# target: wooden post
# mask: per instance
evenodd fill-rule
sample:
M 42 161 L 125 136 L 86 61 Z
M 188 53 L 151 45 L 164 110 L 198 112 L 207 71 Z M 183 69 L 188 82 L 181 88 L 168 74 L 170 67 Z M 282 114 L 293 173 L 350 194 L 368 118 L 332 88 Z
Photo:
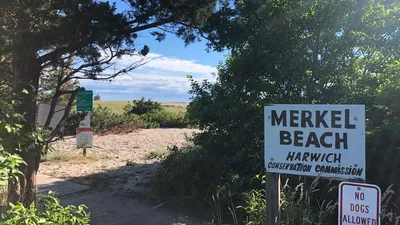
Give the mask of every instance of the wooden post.
M 267 200 L 266 198 L 267 221 L 267 225 L 280 225 L 280 174 L 272 173 L 267 173 L 266 176 L 266 194 Z
M 83 156 L 86 157 L 86 148 L 83 148 Z

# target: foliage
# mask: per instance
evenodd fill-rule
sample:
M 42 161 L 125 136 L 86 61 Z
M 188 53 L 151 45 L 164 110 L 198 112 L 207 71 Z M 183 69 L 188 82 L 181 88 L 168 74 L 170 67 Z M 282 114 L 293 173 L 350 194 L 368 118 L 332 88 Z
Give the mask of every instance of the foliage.
M 17 179 L 19 175 L 23 174 L 18 170 L 18 167 L 22 164 L 26 164 L 22 159 L 20 156 L 14 154 L 14 155 L 4 151 L 2 148 L 0 151 L 0 184 L 1 186 L 6 185 L 7 180 L 11 178 L 13 179 Z
M 59 136 L 74 135 L 75 135 L 76 131 L 76 128 L 79 127 L 80 122 L 83 120 L 86 114 L 81 112 L 71 112 L 69 115 L 67 120 L 62 130 L 61 129 L 62 134 Z
M 5 86 L 0 86 L 0 144 L 3 149 L 9 152 L 13 153 L 17 151 L 26 151 L 32 149 L 36 145 L 40 145 L 44 138 L 41 132 L 27 132 L 25 127 L 23 125 L 25 121 L 24 116 L 17 112 L 18 107 L 21 107 L 21 103 L 11 98 L 15 95 L 10 94 L 11 89 Z
M 195 146 L 179 149 L 176 145 L 169 149 L 169 153 L 166 158 L 162 161 L 161 166 L 156 175 L 157 186 L 162 196 L 180 196 L 197 200 L 211 203 L 209 196 L 211 196 L 217 188 L 217 184 L 213 184 L 220 175 L 220 170 L 217 169 L 223 165 L 216 165 L 216 159 L 214 159 L 203 149 Z
M 128 162 L 127 160 L 125 165 L 128 166 L 133 167 L 138 165 L 139 164 L 133 161 L 128 160 Z
M 69 80 L 64 83 L 59 83 L 64 77 L 67 69 L 65 65 L 59 67 L 59 68 L 53 69 L 49 69 L 43 70 L 40 79 L 40 88 L 38 94 L 38 102 L 43 103 L 51 104 L 53 98 L 56 94 L 57 91 L 62 91 L 60 92 L 74 90 L 79 84 L 79 80 Z M 70 97 L 69 95 L 63 95 L 58 98 L 57 104 L 67 105 Z
M 54 91 L 54 95 L 51 99 L 53 106 L 65 96 L 69 96 L 68 104 L 62 121 L 64 123 L 69 113 L 76 94 L 75 90 L 62 90 L 62 86 L 77 79 L 106 80 L 111 80 L 117 76 L 128 72 L 146 63 L 145 56 L 150 52 L 150 47 L 146 45 L 142 46 L 136 42 L 140 32 L 148 31 L 152 28 L 160 28 L 162 32 L 152 30 L 151 34 L 159 41 L 163 40 L 166 32 L 174 34 L 183 39 L 186 44 L 196 41 L 197 35 L 202 35 L 201 28 L 216 8 L 216 0 L 197 1 L 187 0 L 177 2 L 152 0 L 136 1 L 126 0 L 128 7 L 124 12 L 118 12 L 116 5 L 108 2 L 91 0 L 61 0 L 49 1 L 41 0 L 33 2 L 28 0 L 4 1 L 0 4 L 0 64 L 1 76 L 0 85 L 9 85 L 22 105 L 15 110 L 24 117 L 23 126 L 27 133 L 33 133 L 35 129 L 35 116 L 38 97 L 50 99 L 46 96 L 39 96 L 39 90 L 46 94 L 46 90 Z M 27 163 L 27 170 L 23 170 L 26 182 L 20 182 L 20 186 L 27 185 L 20 189 L 27 190 L 25 204 L 29 206 L 35 197 L 35 187 L 30 187 L 34 182 L 39 167 L 41 146 L 35 146 L 33 150 L 21 155 Z M 103 72 L 113 67 L 122 56 L 136 56 L 137 60 L 124 67 L 110 73 Z M 50 83 L 47 88 L 45 75 L 49 72 L 61 73 L 57 76 L 50 75 L 50 79 L 57 77 L 57 87 Z M 52 141 L 59 133 L 61 125 L 51 131 L 46 141 Z M 18 199 L 18 185 L 14 185 L 13 190 L 9 196 Z M 10 142 L 18 146 L 18 139 Z
M 28 225 L 51 224 L 81 225 L 90 225 L 90 214 L 86 210 L 86 206 L 80 204 L 78 207 L 71 205 L 64 207 L 60 205 L 60 201 L 56 198 L 54 193 L 50 191 L 47 195 L 41 196 L 39 204 L 43 204 L 44 206 L 43 210 L 39 210 L 35 207 L 35 203 L 32 203 L 28 208 L 24 207 L 20 202 L 15 205 L 11 204 L 11 208 L 6 214 L 0 224 L 9 225 Z
M 281 201 L 281 208 L 282 224 L 297 224 L 301 225 L 312 224 L 317 224 L 321 225 L 328 224 L 337 224 L 337 187 L 339 182 L 332 182 L 334 181 L 325 182 L 321 185 L 318 185 L 321 181 L 319 177 L 312 179 L 303 179 L 305 178 L 296 179 L 297 182 L 292 182 L 296 186 L 290 186 L 288 179 L 282 188 Z
M 153 101 L 149 99 L 146 101 L 144 97 L 142 99 L 138 100 L 133 100 L 132 102 L 132 106 L 129 102 L 124 108 L 124 109 L 127 115 L 132 114 L 141 115 L 151 113 L 155 111 L 159 111 L 162 110 L 162 107 L 160 103 L 158 102 Z
M 110 109 L 113 113 L 120 114 L 124 114 L 125 112 L 124 108 L 127 104 L 132 105 L 130 101 L 112 101 L 101 100 L 97 101 L 94 101 L 93 105 L 95 109 L 98 106 L 106 107 Z M 170 102 L 160 102 L 162 106 L 166 111 L 178 113 L 185 113 L 186 111 L 186 105 L 188 105 L 188 103 Z
M 263 121 L 263 106 L 270 104 L 365 104 L 367 120 L 367 173 L 369 182 L 377 184 L 384 188 L 391 184 L 399 184 L 398 168 L 399 128 L 399 93 L 400 51 L 398 29 L 399 25 L 400 5 L 399 1 L 356 1 L 352 0 L 340 1 L 282 1 L 278 0 L 266 1 L 236 1 L 232 4 L 223 5 L 214 19 L 219 20 L 219 24 L 211 24 L 208 31 L 215 39 L 213 44 L 216 49 L 231 48 L 231 55 L 218 67 L 217 82 L 198 82 L 191 79 L 192 88 L 190 92 L 193 97 L 188 109 L 189 120 L 204 130 L 194 138 L 194 143 L 201 151 L 185 151 L 169 155 L 165 160 L 162 173 L 169 177 L 162 180 L 173 194 L 192 195 L 191 191 L 184 191 L 172 185 L 184 181 L 181 185 L 187 190 L 194 189 L 204 197 L 210 198 L 220 184 L 228 186 L 233 193 L 247 193 L 255 188 L 250 182 L 253 175 L 264 172 L 263 157 L 264 136 Z M 297 210 L 289 215 L 302 215 L 288 221 L 288 224 L 304 223 L 303 218 L 318 222 L 314 211 L 319 209 L 300 204 L 296 205 L 285 204 L 286 210 Z M 315 207 L 319 206 L 315 200 L 320 198 L 321 193 L 314 195 L 310 201 L 300 202 Z M 297 192 L 288 188 L 286 199 L 299 199 Z M 199 165 L 206 165 L 212 168 L 216 167 L 217 174 L 211 176 L 208 170 Z M 241 185 L 231 185 L 232 175 L 238 175 Z M 198 177 L 203 178 L 203 184 L 192 181 Z M 330 186 L 326 183 L 319 183 L 318 187 Z M 312 185 L 312 181 L 308 180 L 303 185 Z M 376 164 L 377 159 L 386 163 Z M 400 197 L 394 202 L 399 205 Z
M 150 124 L 154 126 L 154 127 L 169 128 L 184 128 L 188 126 L 189 124 L 185 113 L 177 113 L 171 112 L 164 110 L 160 110 L 158 111 L 153 111 L 149 113 L 143 114 L 140 117 L 144 124 Z
M 94 109 L 91 115 L 91 125 L 97 133 L 102 133 L 106 132 L 110 129 L 117 126 L 121 126 L 124 122 L 126 124 L 131 122 L 133 123 L 137 122 L 138 118 L 139 117 L 126 117 L 125 121 L 124 120 L 122 115 L 117 115 L 113 113 L 111 113 L 110 109 L 103 107 L 96 107 L 98 108 Z
M 130 113 L 133 109 L 129 102 L 125 107 L 125 114 L 119 114 L 112 112 L 109 108 L 98 105 L 91 114 L 91 125 L 96 133 L 100 134 L 104 133 L 117 131 L 118 129 L 122 131 L 127 132 L 140 128 L 184 128 L 189 126 L 189 122 L 186 113 L 180 112 L 173 112 L 165 110 L 160 103 L 156 102 L 147 103 L 149 101 L 142 101 L 151 106 L 140 106 L 134 109 L 142 112 L 147 111 L 145 114 L 136 114 Z M 75 135 L 75 129 L 79 126 L 79 122 L 84 118 L 85 114 L 80 112 L 80 113 L 73 112 L 75 113 L 71 113 L 63 129 L 63 135 Z M 142 105 L 142 103 L 137 104 Z
M 94 96 L 94 101 L 98 101 L 101 100 L 100 94 L 99 96 L 98 94 Z
M 161 159 L 167 154 L 164 152 L 157 151 L 153 151 L 149 153 L 146 157 L 147 160 L 160 159 Z
M 5 185 L 7 181 L 10 182 L 18 181 L 23 175 L 19 168 L 23 169 L 26 164 L 22 158 L 14 152 L 32 151 L 32 145 L 40 145 L 43 141 L 41 133 L 28 133 L 20 123 L 25 119 L 19 114 L 15 112 L 15 107 L 18 107 L 17 102 L 11 100 L 5 90 L 0 90 L 0 120 L 0 185 Z M 45 202 L 45 207 L 44 211 L 38 212 L 34 202 L 27 208 L 21 202 L 14 204 L 10 203 L 11 208 L 0 221 L 0 224 L 9 225 L 19 225 L 24 224 L 28 225 L 45 224 L 89 224 L 89 215 L 84 210 L 83 206 L 76 207 L 72 206 L 62 207 L 57 199 L 55 198 L 53 193 L 49 193 L 49 196 L 45 196 L 41 199 Z M 19 140 L 19 146 L 9 141 Z
M 266 202 L 265 189 L 258 190 L 254 189 L 256 190 L 252 190 L 249 192 L 244 194 L 245 201 L 245 205 L 243 208 L 247 216 L 246 217 L 244 223 L 247 225 L 263 225 L 267 223 L 266 216 L 267 215 L 266 208 Z

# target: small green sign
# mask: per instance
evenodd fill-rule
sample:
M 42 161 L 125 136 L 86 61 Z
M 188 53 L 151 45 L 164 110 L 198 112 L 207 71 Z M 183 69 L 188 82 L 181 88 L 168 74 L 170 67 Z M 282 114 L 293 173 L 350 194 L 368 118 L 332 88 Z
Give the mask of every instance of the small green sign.
M 87 91 L 77 93 L 77 101 L 76 105 L 77 107 L 77 111 L 82 111 L 89 112 L 93 111 L 93 91 L 89 90 L 85 90 Z

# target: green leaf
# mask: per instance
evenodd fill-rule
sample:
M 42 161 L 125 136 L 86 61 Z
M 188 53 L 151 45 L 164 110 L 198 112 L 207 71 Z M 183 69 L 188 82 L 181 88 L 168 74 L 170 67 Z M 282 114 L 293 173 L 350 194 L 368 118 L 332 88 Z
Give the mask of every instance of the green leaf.
M 10 125 L 6 125 L 5 128 L 9 134 L 10 132 L 11 134 L 12 129 Z

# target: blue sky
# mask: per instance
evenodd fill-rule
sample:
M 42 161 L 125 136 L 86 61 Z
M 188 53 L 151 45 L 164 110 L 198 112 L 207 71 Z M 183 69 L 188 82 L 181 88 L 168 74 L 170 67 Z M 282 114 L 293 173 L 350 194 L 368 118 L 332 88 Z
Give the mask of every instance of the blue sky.
M 138 49 L 145 45 L 150 46 L 150 53 L 145 60 L 149 62 L 126 75 L 123 75 L 117 78 L 112 82 L 94 81 L 81 81 L 81 85 L 88 89 L 93 90 L 94 94 L 99 94 L 102 100 L 131 100 L 138 99 L 142 97 L 150 98 L 156 101 L 171 102 L 180 101 L 188 102 L 190 97 L 188 93 L 190 86 L 186 75 L 191 74 L 197 80 L 202 80 L 204 79 L 213 80 L 212 72 L 216 72 L 216 66 L 225 59 L 224 53 L 210 52 L 206 52 L 206 41 L 191 44 L 185 47 L 184 42 L 180 39 L 173 35 L 169 34 L 164 41 L 160 42 L 156 41 L 150 34 L 151 30 L 140 32 L 137 41 Z M 129 64 L 134 59 L 127 57 L 123 57 L 118 63 L 117 67 L 122 67 Z M 123 3 L 116 3 L 120 10 L 124 9 Z

